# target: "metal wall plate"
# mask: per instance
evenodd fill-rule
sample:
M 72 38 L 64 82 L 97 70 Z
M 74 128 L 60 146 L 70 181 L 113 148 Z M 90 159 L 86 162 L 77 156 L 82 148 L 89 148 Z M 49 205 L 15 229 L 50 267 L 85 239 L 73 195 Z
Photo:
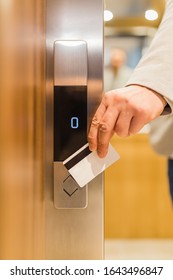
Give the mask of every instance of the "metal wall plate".
M 86 201 L 83 200 L 83 193 L 78 200 L 77 196 L 81 190 L 76 190 L 76 185 L 61 161 L 57 160 L 54 165 L 54 137 L 53 133 L 54 125 L 54 88 L 56 80 L 54 76 L 54 59 L 56 42 L 61 41 L 78 41 L 86 42 L 87 50 L 79 56 L 83 58 L 87 61 L 87 114 L 88 118 L 87 122 L 88 126 L 94 113 L 100 102 L 102 94 L 103 56 L 103 0 L 89 0 L 85 1 L 77 0 L 47 0 L 46 7 L 47 12 L 46 27 L 46 68 L 47 74 L 46 89 L 46 153 L 45 186 L 45 251 L 46 259 L 73 259 L 77 260 L 90 259 L 103 259 L 104 230 L 103 184 L 102 174 L 98 176 L 87 185 L 82 192 L 86 192 Z M 79 75 L 77 79 L 73 79 L 74 83 L 85 83 L 86 78 L 83 78 L 86 74 Z M 86 73 L 86 67 L 84 67 L 81 73 Z M 80 47 L 84 50 L 85 43 Z M 73 198 L 76 203 L 71 203 Z M 61 202 L 65 200 L 65 205 Z

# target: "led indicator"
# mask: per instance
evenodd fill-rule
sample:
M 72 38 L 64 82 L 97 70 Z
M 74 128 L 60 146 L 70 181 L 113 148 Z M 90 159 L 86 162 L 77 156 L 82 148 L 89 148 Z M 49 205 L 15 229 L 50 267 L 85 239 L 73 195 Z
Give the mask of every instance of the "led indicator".
M 72 117 L 71 120 L 71 128 L 73 129 L 77 129 L 79 126 L 79 121 L 78 117 Z
M 54 115 L 54 161 L 63 161 L 73 154 L 80 148 L 87 143 L 87 132 L 86 134 L 87 128 L 87 86 L 54 86 L 54 108 L 53 106 Z

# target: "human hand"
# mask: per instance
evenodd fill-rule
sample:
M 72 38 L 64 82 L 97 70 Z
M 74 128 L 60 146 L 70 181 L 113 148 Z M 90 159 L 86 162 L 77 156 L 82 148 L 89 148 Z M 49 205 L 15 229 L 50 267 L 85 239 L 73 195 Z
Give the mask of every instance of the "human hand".
M 106 156 L 108 149 L 109 141 L 115 132 L 118 136 L 124 137 L 135 134 L 141 130 L 143 126 L 160 115 L 165 107 L 166 103 L 165 99 L 159 94 L 154 91 L 139 85 L 132 85 L 130 86 L 110 91 L 104 94 L 101 102 L 92 120 L 88 136 L 89 147 L 91 151 L 97 150 L 98 156 L 102 158 Z

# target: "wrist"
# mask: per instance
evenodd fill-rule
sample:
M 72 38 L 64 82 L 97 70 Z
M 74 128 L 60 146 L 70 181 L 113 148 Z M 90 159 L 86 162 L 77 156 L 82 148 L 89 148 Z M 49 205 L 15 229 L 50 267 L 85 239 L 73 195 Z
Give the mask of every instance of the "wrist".
M 152 95 L 152 93 L 160 100 L 163 107 L 163 111 L 164 109 L 164 108 L 168 106 L 169 108 L 169 106 L 166 100 L 161 94 L 154 90 L 146 86 L 138 84 L 131 84 L 127 86 L 133 86 L 143 88 L 150 92 Z

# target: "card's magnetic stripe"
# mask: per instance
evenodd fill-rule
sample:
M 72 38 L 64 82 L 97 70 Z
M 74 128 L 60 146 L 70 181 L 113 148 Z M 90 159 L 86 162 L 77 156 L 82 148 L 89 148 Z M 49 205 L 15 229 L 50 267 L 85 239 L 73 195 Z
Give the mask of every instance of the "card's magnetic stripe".
M 78 154 L 70 160 L 65 164 L 64 165 L 68 170 L 70 169 L 84 158 L 92 152 L 89 150 L 89 147 L 87 147 Z

